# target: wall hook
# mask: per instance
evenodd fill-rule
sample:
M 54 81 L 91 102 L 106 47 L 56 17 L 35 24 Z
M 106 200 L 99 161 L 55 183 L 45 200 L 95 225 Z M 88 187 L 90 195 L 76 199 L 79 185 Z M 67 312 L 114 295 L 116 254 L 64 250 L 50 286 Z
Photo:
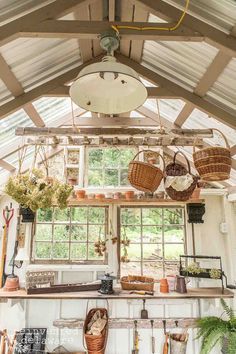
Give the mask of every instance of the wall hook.
M 178 320 L 175 320 L 175 326 L 178 327 Z
M 163 327 L 164 333 L 166 336 L 166 320 L 161 321 L 163 322 Z

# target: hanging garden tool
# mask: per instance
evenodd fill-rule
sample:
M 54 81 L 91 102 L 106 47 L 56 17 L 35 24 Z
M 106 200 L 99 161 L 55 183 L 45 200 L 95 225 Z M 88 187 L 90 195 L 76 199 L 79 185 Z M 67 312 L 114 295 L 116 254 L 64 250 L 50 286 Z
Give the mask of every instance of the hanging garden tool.
M 139 354 L 139 335 L 137 327 L 137 320 L 135 320 L 134 323 L 134 330 L 133 345 L 132 354 Z
M 151 332 L 152 330 L 151 337 L 151 346 L 152 354 L 155 354 L 155 344 L 154 329 L 154 320 L 149 321 L 151 322 Z
M 6 260 L 7 252 L 7 245 L 8 233 L 10 222 L 14 215 L 14 209 L 12 208 L 12 204 L 10 204 L 10 208 L 7 207 L 7 205 L 3 211 L 3 216 L 5 223 L 4 228 L 3 226 L 4 232 L 3 230 L 2 245 L 1 260 L 0 269 L 0 288 L 2 288 L 5 283 L 6 278 L 5 269 Z
M 144 298 L 143 301 L 143 309 L 141 311 L 141 319 L 148 319 L 148 312 L 145 307 L 146 300 Z
M 163 354 L 168 354 L 169 348 L 169 335 L 166 331 L 166 320 L 163 320 L 163 326 L 165 338 L 164 346 L 163 347 Z

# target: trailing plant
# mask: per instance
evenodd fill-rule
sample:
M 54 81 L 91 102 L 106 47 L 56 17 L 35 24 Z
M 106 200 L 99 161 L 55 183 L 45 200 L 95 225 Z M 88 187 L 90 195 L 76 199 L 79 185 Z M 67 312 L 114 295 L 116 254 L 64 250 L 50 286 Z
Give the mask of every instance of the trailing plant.
M 188 265 L 188 266 L 184 268 L 184 272 L 185 271 L 188 273 L 196 274 L 196 275 L 201 273 L 204 270 L 197 264 L 199 263 L 194 262 Z
M 217 346 L 221 348 L 224 348 L 225 352 L 223 351 L 221 352 L 228 354 L 236 354 L 236 317 L 232 308 L 227 305 L 224 299 L 221 299 L 221 303 L 224 311 L 221 317 L 211 316 L 206 317 L 202 318 L 197 321 L 198 331 L 197 338 L 202 338 L 202 341 L 200 354 L 209 354 L 213 348 Z M 226 319 L 222 319 L 223 315 L 226 315 Z
M 212 268 L 209 273 L 210 274 L 210 278 L 215 279 L 220 279 L 222 275 L 222 273 L 220 269 L 216 269 Z

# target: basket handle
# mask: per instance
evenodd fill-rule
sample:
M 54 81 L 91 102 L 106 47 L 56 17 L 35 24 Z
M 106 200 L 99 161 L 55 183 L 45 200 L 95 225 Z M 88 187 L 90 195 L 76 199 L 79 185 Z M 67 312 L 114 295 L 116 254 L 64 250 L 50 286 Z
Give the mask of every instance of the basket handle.
M 163 167 L 165 170 L 165 162 L 163 156 L 159 153 L 155 151 L 151 150 L 143 150 L 139 151 L 133 158 L 132 161 L 134 161 L 139 154 L 142 153 L 149 152 L 154 153 L 158 156 L 160 156 L 163 162 Z
M 212 128 L 212 131 L 217 131 L 223 138 L 225 142 L 226 148 L 230 149 L 230 146 L 226 137 L 220 130 L 216 128 Z M 197 139 L 194 140 L 193 149 L 194 154 L 196 150 L 196 141 Z
M 189 161 L 185 154 L 181 151 L 176 151 L 178 152 L 175 152 L 173 160 L 173 161 L 175 165 L 176 159 L 177 154 L 181 154 L 185 159 L 187 163 L 188 169 L 189 174 L 191 174 L 191 169 Z

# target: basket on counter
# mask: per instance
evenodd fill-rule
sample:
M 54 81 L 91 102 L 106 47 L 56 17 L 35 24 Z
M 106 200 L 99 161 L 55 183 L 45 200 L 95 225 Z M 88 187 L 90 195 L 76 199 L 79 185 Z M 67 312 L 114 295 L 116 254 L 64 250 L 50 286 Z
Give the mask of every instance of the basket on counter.
M 108 310 L 104 308 L 93 308 L 87 313 L 83 328 L 84 340 L 85 338 L 86 346 L 88 348 L 84 348 L 86 349 L 88 354 L 104 354 L 105 352 L 107 342 L 108 334 Z M 100 335 L 93 335 L 85 333 L 87 332 L 88 325 L 90 322 L 93 316 L 97 311 L 100 311 L 103 316 L 106 315 L 107 321 L 106 325 Z
M 196 152 L 196 147 L 194 144 L 193 151 L 193 158 L 194 164 L 199 174 L 203 180 L 208 181 L 221 181 L 226 180 L 230 178 L 230 174 L 232 162 L 231 158 L 230 147 L 228 142 L 224 134 L 219 130 L 214 128 L 213 130 L 219 132 L 222 136 L 225 142 L 226 147 L 222 147 L 214 146 L 201 149 Z
M 132 186 L 137 189 L 144 192 L 155 192 L 158 187 L 160 184 L 163 178 L 163 171 L 159 168 L 150 163 L 135 160 L 140 153 L 149 152 L 157 154 L 156 152 L 149 150 L 139 151 L 134 157 L 133 160 L 129 163 L 128 178 L 129 181 Z M 163 160 L 163 164 L 165 167 L 165 163 L 163 157 L 159 154 L 158 154 L 161 158 Z
M 136 290 L 144 291 L 148 291 L 152 292 L 154 289 L 154 279 L 150 277 L 141 276 L 129 275 L 127 276 L 123 276 L 120 281 L 122 289 L 125 290 L 131 291 Z
M 165 187 L 165 189 L 169 197 L 174 200 L 179 201 L 185 201 L 189 199 L 193 193 L 197 185 L 199 178 L 191 173 L 191 169 L 189 161 L 184 153 L 180 151 L 177 151 L 174 155 L 173 162 L 167 165 L 165 169 L 165 180 L 167 176 L 171 177 L 184 176 L 188 174 L 192 176 L 193 180 L 192 184 L 186 189 L 181 191 L 179 191 L 175 189 L 171 186 L 167 187 Z M 176 158 L 178 154 L 180 154 L 185 158 L 187 165 L 187 169 L 181 164 L 176 162 Z

